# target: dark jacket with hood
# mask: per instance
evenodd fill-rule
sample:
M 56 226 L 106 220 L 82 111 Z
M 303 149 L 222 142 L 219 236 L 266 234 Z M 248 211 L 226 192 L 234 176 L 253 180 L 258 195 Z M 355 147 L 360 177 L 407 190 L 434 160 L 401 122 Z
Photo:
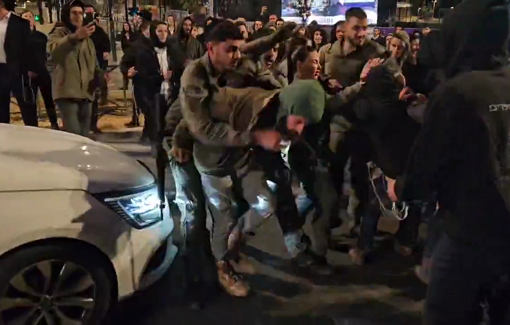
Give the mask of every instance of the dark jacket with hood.
M 137 72 L 133 79 L 135 89 L 140 96 L 144 98 L 147 106 L 151 107 L 156 94 L 160 92 L 163 77 L 155 49 L 156 46 L 167 47 L 168 63 L 169 70 L 173 72 L 170 84 L 173 89 L 179 89 L 179 81 L 182 74 L 184 63 L 184 57 L 174 39 L 169 39 L 165 44 L 158 41 L 153 26 L 151 26 L 151 38 L 148 38 L 143 35 L 136 40 L 124 55 L 121 61 L 120 70 L 125 76 L 131 67 L 134 67 Z
M 186 35 L 183 29 L 183 25 L 184 21 L 189 20 L 193 25 L 193 20 L 189 16 L 182 19 L 178 26 L 176 36 L 178 40 L 181 51 L 186 54 L 187 59 L 192 60 L 198 59 L 203 56 L 204 52 L 204 48 L 199 40 L 191 36 L 191 34 Z
M 90 38 L 78 40 L 75 33 L 76 27 L 71 24 L 70 19 L 70 12 L 71 8 L 77 6 L 83 8 L 83 3 L 80 1 L 74 1 L 62 7 L 62 19 L 63 25 L 59 27 L 55 27 L 48 36 L 47 50 L 50 55 L 52 63 L 55 67 L 52 73 L 52 93 L 55 100 L 61 99 L 88 100 L 92 101 L 96 82 L 95 78 L 99 70 L 96 58 L 96 53 L 94 45 Z
M 485 243 L 510 239 L 510 145 L 509 141 L 510 121 L 510 72 L 508 68 L 508 41 L 510 33 L 509 1 L 491 0 L 466 0 L 457 6 L 442 24 L 439 44 L 444 50 L 442 61 L 447 80 L 435 90 L 430 99 L 427 116 L 422 130 L 411 153 L 405 177 L 397 181 L 397 192 L 403 200 L 425 200 L 435 193 L 438 197 L 440 212 L 444 217 L 444 227 L 447 234 L 460 242 Z

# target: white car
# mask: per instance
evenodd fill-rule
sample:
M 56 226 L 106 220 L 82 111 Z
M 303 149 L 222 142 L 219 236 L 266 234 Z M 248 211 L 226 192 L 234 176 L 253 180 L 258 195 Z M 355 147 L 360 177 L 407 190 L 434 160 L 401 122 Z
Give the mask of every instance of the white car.
M 172 243 L 173 224 L 167 203 L 161 210 L 155 178 L 146 166 L 108 146 L 82 137 L 62 132 L 22 126 L 0 125 L 0 324 L 100 324 L 112 303 L 148 286 L 164 275 L 174 259 L 178 249 Z

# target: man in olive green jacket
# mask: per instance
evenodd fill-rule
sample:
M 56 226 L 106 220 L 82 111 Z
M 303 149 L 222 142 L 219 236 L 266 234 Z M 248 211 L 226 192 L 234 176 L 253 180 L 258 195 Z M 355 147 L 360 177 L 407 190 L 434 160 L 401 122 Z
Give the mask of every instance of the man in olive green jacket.
M 83 20 L 84 4 L 79 0 L 74 0 L 62 8 L 62 20 L 65 26 L 57 27 L 49 34 L 48 51 L 51 56 L 51 61 L 56 65 L 52 75 L 52 81 L 53 97 L 62 117 L 64 131 L 88 137 L 90 128 L 91 112 L 95 86 L 95 73 L 98 68 L 94 45 L 90 37 L 95 30 L 95 25 L 90 25 L 83 26 Z

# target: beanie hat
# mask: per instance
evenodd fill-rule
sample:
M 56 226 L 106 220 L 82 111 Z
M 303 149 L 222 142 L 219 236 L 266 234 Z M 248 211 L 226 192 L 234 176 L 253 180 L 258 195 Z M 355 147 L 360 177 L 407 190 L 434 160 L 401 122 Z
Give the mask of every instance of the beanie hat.
M 291 115 L 301 116 L 307 119 L 308 123 L 318 123 L 322 118 L 325 109 L 326 99 L 326 94 L 321 84 L 316 80 L 296 80 L 290 85 L 282 89 L 279 95 L 280 105 L 278 116 L 278 120 L 283 117 Z

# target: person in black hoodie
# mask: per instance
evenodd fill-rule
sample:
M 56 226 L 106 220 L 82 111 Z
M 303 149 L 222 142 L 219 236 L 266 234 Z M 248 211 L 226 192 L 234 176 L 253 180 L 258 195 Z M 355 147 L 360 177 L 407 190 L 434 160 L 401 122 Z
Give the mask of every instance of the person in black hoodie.
M 191 32 L 193 25 L 193 19 L 189 16 L 183 19 L 178 26 L 177 31 L 176 37 L 178 38 L 179 44 L 181 51 L 185 53 L 187 59 L 192 60 L 198 59 L 204 55 L 204 49 L 201 43 L 195 37 L 191 36 Z
M 455 7 L 444 20 L 440 30 L 438 48 L 444 51 L 439 59 L 445 72 L 446 81 L 435 90 L 431 97 L 425 122 L 411 153 L 405 175 L 398 179 L 394 188 L 400 199 L 409 202 L 423 200 L 433 193 L 437 194 L 440 215 L 443 219 L 444 234 L 435 247 L 425 307 L 424 325 L 458 324 L 479 324 L 480 320 L 476 314 L 484 292 L 498 293 L 489 297 L 490 324 L 508 324 L 509 291 L 501 287 L 501 278 L 508 284 L 510 269 L 510 147 L 509 139 L 510 123 L 510 72 L 508 68 L 510 27 L 509 0 L 466 0 Z
M 34 79 L 31 79 L 31 90 L 35 96 L 40 89 L 44 102 L 45 108 L 47 112 L 48 118 L 51 124 L 51 128 L 55 130 L 59 130 L 55 105 L 53 100 L 51 84 L 51 77 L 46 67 L 45 67 L 47 60 L 47 54 L 46 49 L 48 38 L 44 33 L 37 31 L 34 25 L 35 22 L 33 14 L 29 10 L 25 10 L 21 13 L 21 17 L 29 21 L 32 32 L 30 36 L 30 40 L 32 44 L 32 48 L 37 56 L 38 58 L 38 62 L 42 63 L 41 74 Z
M 381 207 L 384 213 L 389 205 L 394 208 L 385 195 L 381 195 L 379 187 L 381 178 L 380 173 L 391 179 L 403 174 L 408 156 L 415 139 L 421 127 L 407 112 L 407 102 L 400 100 L 400 95 L 405 85 L 405 78 L 402 77 L 401 66 L 408 56 L 410 46 L 407 35 L 403 32 L 398 32 L 399 37 L 392 38 L 391 57 L 384 58 L 384 63 L 371 69 L 366 79 L 366 83 L 354 101 L 342 110 L 342 114 L 369 138 L 367 145 L 370 159 L 375 165 L 367 170 L 369 179 L 370 187 L 368 204 L 363 213 L 359 239 L 356 248 L 349 250 L 349 255 L 355 264 L 361 265 L 365 263 L 366 256 L 373 248 L 373 239 L 376 234 L 378 222 L 381 215 Z M 410 255 L 416 238 L 420 219 L 421 206 L 414 205 L 407 211 L 407 217 L 401 221 L 399 229 L 395 236 L 397 240 L 395 247 L 397 251 L 403 255 Z
M 153 145 L 156 140 L 156 119 L 154 115 L 155 97 L 163 92 L 170 95 L 168 98 L 169 101 L 176 97 L 175 90 L 180 86 L 178 85 L 184 64 L 184 56 L 175 41 L 168 37 L 168 31 L 165 23 L 160 21 L 154 21 L 150 24 L 149 31 L 149 37 L 140 37 L 122 58 L 120 69 L 123 74 L 133 79 L 135 96 L 137 104 L 145 115 L 145 121 L 144 130 L 142 136 L 146 136 Z M 166 27 L 164 33 L 159 27 L 161 26 Z M 143 28 L 148 28 L 142 24 L 142 32 L 144 32 Z

